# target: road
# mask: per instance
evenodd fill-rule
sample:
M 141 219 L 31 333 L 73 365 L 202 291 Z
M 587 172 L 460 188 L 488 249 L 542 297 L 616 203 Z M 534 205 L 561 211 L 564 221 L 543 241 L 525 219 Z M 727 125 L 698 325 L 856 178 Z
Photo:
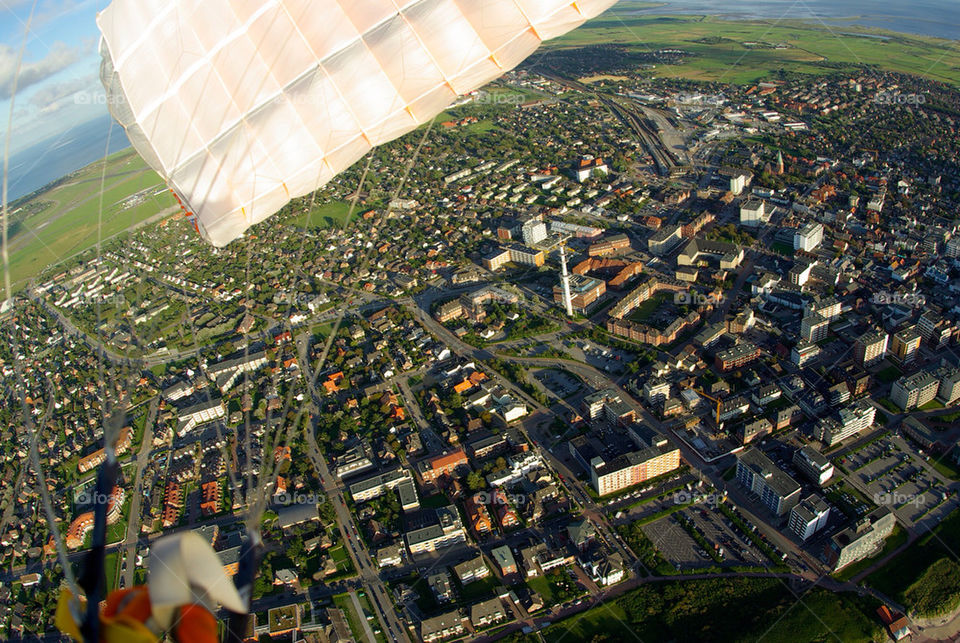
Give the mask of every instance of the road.
M 154 396 L 146 413 L 144 431 L 139 452 L 136 463 L 136 470 L 134 483 L 130 490 L 132 497 L 128 518 L 128 528 L 125 540 L 126 550 L 125 560 L 126 564 L 125 570 L 122 576 L 124 582 L 123 587 L 133 587 L 135 563 L 134 562 L 139 538 L 141 514 L 141 504 L 143 497 L 141 486 L 142 482 L 142 473 L 147 464 L 153 440 L 153 425 L 158 410 L 159 398 Z
M 536 446 L 548 465 L 571 493 L 572 497 L 584 508 L 583 515 L 591 519 L 597 528 L 599 534 L 608 544 L 619 552 L 627 566 L 631 568 L 638 563 L 637 556 L 623 544 L 605 515 L 573 473 L 562 461 L 542 445 L 548 443 L 552 436 L 539 429 L 531 429 L 540 433 L 535 437 L 530 435 L 524 427 L 536 424 L 529 419 L 517 428 L 530 443 Z M 412 301 L 408 301 L 404 304 L 410 308 L 418 321 L 460 356 L 482 361 L 492 360 L 494 356 L 489 350 L 476 348 L 462 342 L 421 308 L 414 305 Z M 555 416 L 549 409 L 545 409 L 518 387 L 491 369 L 487 369 L 492 378 L 516 396 L 524 400 L 538 414 L 549 415 L 551 421 Z M 498 359 L 524 364 L 531 361 L 527 358 L 520 358 L 508 356 L 497 356 Z M 557 360 L 531 358 L 536 362 L 554 367 Z M 575 368 L 581 366 L 574 363 L 563 362 L 566 369 L 578 374 Z M 601 374 L 587 365 L 582 365 L 597 375 Z M 550 423 L 545 419 L 538 426 Z
M 330 472 L 326 462 L 317 445 L 314 432 L 310 429 L 306 433 L 309 456 L 322 482 L 323 489 L 334 506 L 342 539 L 364 586 L 367 590 L 372 605 L 386 631 L 394 641 L 409 641 L 406 630 L 400 621 L 395 610 L 389 593 L 379 574 L 379 568 L 371 559 L 366 547 L 361 540 L 352 515 L 346 506 L 343 493 L 343 488 L 336 477 Z M 315 385 L 315 378 L 308 357 L 308 339 L 301 335 L 296 340 L 302 367 L 300 371 L 313 401 L 318 408 L 322 405 L 322 399 Z

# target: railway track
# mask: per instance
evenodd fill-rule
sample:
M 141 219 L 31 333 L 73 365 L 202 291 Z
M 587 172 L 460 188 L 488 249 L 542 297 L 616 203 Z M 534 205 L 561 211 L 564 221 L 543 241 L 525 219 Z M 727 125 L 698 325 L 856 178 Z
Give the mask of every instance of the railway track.
M 575 80 L 541 72 L 543 76 L 571 89 L 592 95 L 602 102 L 612 113 L 631 129 L 652 157 L 660 172 L 665 175 L 670 175 L 678 165 L 677 160 L 663 143 L 655 127 L 645 115 L 635 109 L 609 97 L 598 93 L 590 87 L 580 82 Z

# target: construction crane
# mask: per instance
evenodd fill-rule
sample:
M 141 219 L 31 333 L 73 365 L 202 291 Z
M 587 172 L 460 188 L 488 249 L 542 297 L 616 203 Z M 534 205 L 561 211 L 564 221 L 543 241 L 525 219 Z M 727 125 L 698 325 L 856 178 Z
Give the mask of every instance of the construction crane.
M 715 418 L 716 425 L 719 427 L 721 423 L 720 415 L 721 411 L 722 401 L 706 393 L 700 389 L 690 389 L 695 392 L 711 400 L 716 403 Z

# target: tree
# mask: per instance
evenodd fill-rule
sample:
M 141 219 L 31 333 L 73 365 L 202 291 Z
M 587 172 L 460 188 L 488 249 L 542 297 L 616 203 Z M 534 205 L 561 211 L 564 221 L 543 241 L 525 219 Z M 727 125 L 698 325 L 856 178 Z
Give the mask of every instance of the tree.
M 485 481 L 482 475 L 476 471 L 472 471 L 467 477 L 466 481 L 468 488 L 472 491 L 479 491 L 485 487 Z

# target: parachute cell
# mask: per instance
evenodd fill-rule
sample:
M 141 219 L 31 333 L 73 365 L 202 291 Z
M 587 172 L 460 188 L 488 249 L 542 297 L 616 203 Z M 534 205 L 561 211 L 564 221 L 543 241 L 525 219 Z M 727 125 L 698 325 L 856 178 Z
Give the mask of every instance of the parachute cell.
M 250 226 L 271 216 L 291 199 L 312 192 L 358 160 L 374 146 L 393 140 L 432 119 L 459 96 L 475 90 L 519 64 L 545 40 L 564 34 L 614 4 L 613 0 L 266 0 L 114 0 L 96 19 L 101 30 L 101 75 L 111 112 L 139 153 L 157 171 L 196 216 L 201 234 L 218 247 L 238 237 Z

